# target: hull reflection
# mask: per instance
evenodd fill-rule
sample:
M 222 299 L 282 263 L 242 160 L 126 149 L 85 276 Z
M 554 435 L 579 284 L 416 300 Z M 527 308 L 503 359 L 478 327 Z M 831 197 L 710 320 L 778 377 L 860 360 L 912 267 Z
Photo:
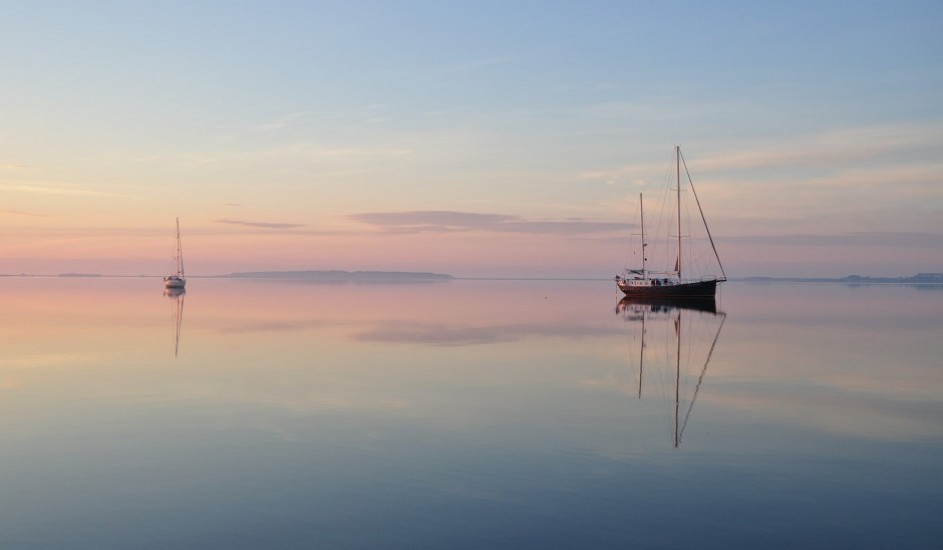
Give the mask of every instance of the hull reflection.
M 726 313 L 717 310 L 714 297 L 691 298 L 626 297 L 619 301 L 615 309 L 629 324 L 633 350 L 629 354 L 631 363 L 637 363 L 638 381 L 638 399 L 643 396 L 643 381 L 657 387 L 673 412 L 669 419 L 673 447 L 679 447 L 726 318 Z M 649 380 L 645 380 L 647 366 Z
M 174 327 L 174 356 L 178 357 L 182 323 L 183 313 L 186 290 L 182 287 L 169 287 L 164 289 L 163 295 L 169 297 L 173 302 L 173 311 L 172 316 Z
M 617 312 L 634 309 L 639 310 L 646 307 L 655 310 L 685 309 L 717 314 L 716 301 L 714 296 L 663 297 L 649 296 L 626 296 L 620 300 L 616 307 Z

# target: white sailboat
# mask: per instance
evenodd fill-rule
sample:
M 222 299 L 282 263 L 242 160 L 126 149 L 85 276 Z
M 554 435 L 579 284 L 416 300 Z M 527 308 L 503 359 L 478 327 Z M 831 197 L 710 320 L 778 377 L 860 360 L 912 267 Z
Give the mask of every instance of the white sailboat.
M 618 287 L 627 297 L 692 298 L 713 298 L 718 284 L 727 280 L 724 271 L 685 163 L 680 150 L 680 146 L 676 146 L 674 163 L 676 186 L 672 191 L 675 207 L 673 211 L 674 222 L 664 228 L 673 233 L 663 244 L 668 247 L 674 244 L 674 250 L 664 250 L 666 262 L 671 262 L 660 271 L 650 269 L 647 257 L 650 253 L 645 231 L 645 218 L 640 194 L 641 242 L 638 264 L 635 268 L 627 269 L 620 275 L 614 278 Z M 697 254 L 688 246 L 693 240 L 690 234 L 685 234 L 682 225 L 682 191 L 689 189 L 693 197 L 713 258 L 717 260 L 714 266 L 717 272 L 696 274 L 691 271 L 689 263 L 703 254 Z M 682 179 L 682 166 L 687 179 Z M 683 185 L 685 180 L 688 184 L 686 189 Z
M 174 274 L 167 276 L 163 278 L 165 288 L 172 289 L 181 289 L 185 288 L 186 280 L 184 274 L 184 267 L 182 253 L 180 232 L 179 223 L 179 217 L 176 220 L 176 247 L 175 262 L 176 270 Z

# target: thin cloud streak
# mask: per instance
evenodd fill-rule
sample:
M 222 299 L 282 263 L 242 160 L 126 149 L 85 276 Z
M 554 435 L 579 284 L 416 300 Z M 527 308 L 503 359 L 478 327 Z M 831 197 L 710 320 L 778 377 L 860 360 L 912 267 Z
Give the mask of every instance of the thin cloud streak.
M 888 156 L 936 158 L 928 155 L 943 138 L 943 133 L 938 124 L 896 124 L 837 129 L 832 131 L 794 137 L 791 143 L 779 143 L 774 146 L 758 147 L 734 153 L 723 154 L 698 160 L 699 170 L 747 170 L 792 168 L 797 166 L 833 168 L 837 166 L 852 166 L 864 162 L 870 163 Z M 910 164 L 904 157 L 891 162 Z
M 8 214 L 27 217 L 45 218 L 50 217 L 48 214 L 44 214 L 17 210 L 4 210 L 3 213 Z
M 300 112 L 291 113 L 274 120 L 264 123 L 258 127 L 260 130 L 269 131 L 284 128 L 298 123 L 311 116 L 312 113 L 305 111 Z
M 938 145 L 943 139 L 943 131 L 938 123 L 902 123 L 840 128 L 828 131 L 795 135 L 765 142 L 733 143 L 716 152 L 703 151 L 688 159 L 696 183 L 718 179 L 728 183 L 741 180 L 735 173 L 746 173 L 752 177 L 759 173 L 764 174 L 765 178 L 788 177 L 791 184 L 809 180 L 808 171 L 819 174 L 812 183 L 825 184 L 835 179 L 838 185 L 851 174 L 883 171 L 891 179 L 897 171 L 912 180 L 918 173 L 933 174 L 938 163 Z M 643 186 L 648 182 L 656 183 L 665 177 L 669 159 L 667 155 L 652 162 L 635 163 L 611 169 L 588 171 L 581 174 L 580 179 Z M 797 171 L 808 172 L 803 175 L 797 175 Z
M 224 219 L 218 219 L 213 221 L 216 223 L 241 226 L 254 228 L 275 229 L 289 229 L 305 227 L 303 224 L 279 223 L 271 222 L 257 222 L 240 220 Z
M 79 189 L 59 187 L 54 187 L 26 184 L 0 184 L 0 190 L 38 194 L 51 195 L 80 196 L 120 198 L 135 198 L 130 196 L 116 193 L 86 189 Z
M 585 221 L 580 219 L 560 221 L 529 221 L 511 215 L 446 211 L 406 211 L 404 212 L 381 212 L 353 214 L 347 217 L 353 220 L 380 228 L 386 232 L 403 234 L 412 233 L 439 233 L 481 231 L 500 233 L 519 233 L 569 235 L 593 233 L 603 233 L 627 230 L 631 226 L 621 223 Z
M 518 56 L 505 56 L 501 57 L 486 58 L 470 61 L 455 64 L 441 67 L 438 72 L 441 74 L 464 73 L 472 73 L 482 69 L 514 63 L 520 61 L 522 58 Z
M 859 232 L 836 235 L 778 235 L 756 236 L 722 237 L 724 242 L 753 245 L 772 246 L 872 246 L 896 247 L 931 248 L 943 248 L 943 234 L 938 234 L 914 232 Z

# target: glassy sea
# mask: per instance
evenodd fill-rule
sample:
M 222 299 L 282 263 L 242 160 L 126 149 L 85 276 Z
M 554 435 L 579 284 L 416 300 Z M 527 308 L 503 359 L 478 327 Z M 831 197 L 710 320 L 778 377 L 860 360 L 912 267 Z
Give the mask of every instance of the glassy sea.
M 3 352 L 0 367 L 0 549 L 487 548 L 943 548 L 943 286 L 724 283 L 714 304 L 626 303 L 611 281 L 460 280 L 409 284 L 332 284 L 266 280 L 191 279 L 185 294 L 165 295 L 158 278 L 1 278 Z

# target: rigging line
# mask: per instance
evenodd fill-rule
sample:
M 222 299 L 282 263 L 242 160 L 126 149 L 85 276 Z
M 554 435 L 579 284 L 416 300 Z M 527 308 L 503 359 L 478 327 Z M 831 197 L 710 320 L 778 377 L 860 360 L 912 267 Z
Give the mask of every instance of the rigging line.
M 624 266 L 628 266 L 632 265 L 631 260 L 632 256 L 637 252 L 633 246 L 631 237 L 637 234 L 632 231 L 632 228 L 637 227 L 636 221 L 638 220 L 639 213 L 638 211 L 634 211 L 632 223 L 629 229 L 629 236 L 630 234 L 629 244 L 626 249 L 626 255 L 625 259 Z
M 726 281 L 726 275 L 720 259 L 705 217 L 702 210 L 700 202 L 693 184 L 693 180 L 690 175 L 683 156 L 679 151 L 679 155 L 689 182 L 690 186 L 707 233 L 708 238 L 712 247 L 723 277 Z
M 720 325 L 715 336 L 702 369 L 693 395 L 680 430 L 679 439 L 682 436 L 695 402 L 709 363 L 713 353 L 721 331 L 726 319 L 726 314 L 723 314 Z
M 672 233 L 670 226 L 673 216 L 669 213 L 673 212 L 672 191 L 675 174 L 673 168 L 674 153 L 672 149 L 671 154 L 665 163 L 665 171 L 661 182 L 661 186 L 655 196 L 657 206 L 654 210 L 655 215 L 649 217 L 654 221 L 649 224 L 650 228 L 649 232 L 649 243 L 659 243 L 654 248 L 651 265 L 659 265 L 665 273 L 670 272 L 675 258 L 671 258 L 672 242 Z

